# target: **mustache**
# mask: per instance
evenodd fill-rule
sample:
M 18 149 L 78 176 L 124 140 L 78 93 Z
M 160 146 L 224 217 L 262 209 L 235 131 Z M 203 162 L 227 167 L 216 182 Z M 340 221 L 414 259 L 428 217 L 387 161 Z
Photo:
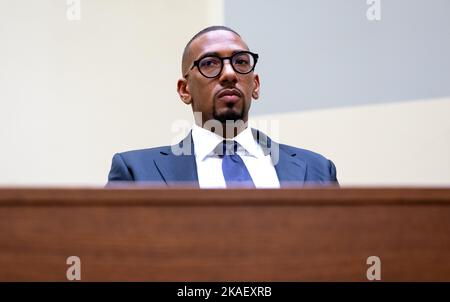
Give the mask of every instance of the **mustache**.
M 226 95 L 236 95 L 240 97 L 244 96 L 243 95 L 242 91 L 236 87 L 228 87 L 230 88 L 226 88 L 220 89 L 220 90 L 216 92 L 214 97 L 217 98 Z

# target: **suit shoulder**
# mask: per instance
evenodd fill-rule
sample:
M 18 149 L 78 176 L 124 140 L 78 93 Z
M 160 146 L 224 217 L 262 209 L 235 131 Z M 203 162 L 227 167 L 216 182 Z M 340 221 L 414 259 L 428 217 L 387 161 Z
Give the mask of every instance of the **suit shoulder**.
M 170 151 L 171 147 L 169 146 L 162 146 L 158 147 L 148 148 L 143 149 L 131 150 L 118 153 L 125 161 L 132 161 L 142 159 L 151 159 L 156 157 L 160 155 L 161 154 L 165 154 Z
M 108 182 L 119 181 L 161 181 L 161 178 L 154 164 L 154 160 L 162 154 L 171 148 L 167 146 L 163 146 L 161 147 L 149 148 L 145 149 L 133 150 L 117 153 L 113 157 L 111 168 L 108 178 Z
M 287 145 L 281 145 L 280 148 L 283 149 L 291 155 L 296 157 L 306 163 L 307 167 L 308 174 L 308 178 L 313 180 L 337 182 L 337 177 L 336 168 L 333 162 L 322 155 L 318 153 L 305 149 L 295 147 Z

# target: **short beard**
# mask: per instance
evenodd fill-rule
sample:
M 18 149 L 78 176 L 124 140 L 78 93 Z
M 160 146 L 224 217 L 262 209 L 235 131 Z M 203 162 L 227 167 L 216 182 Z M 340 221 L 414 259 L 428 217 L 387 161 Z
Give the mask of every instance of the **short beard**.
M 215 104 L 214 103 L 213 110 L 213 118 L 223 124 L 225 124 L 227 120 L 228 121 L 232 121 L 237 122 L 235 121 L 243 120 L 244 114 L 244 107 L 242 107 L 241 111 L 237 113 L 233 110 L 226 110 L 228 111 L 222 114 L 218 114 L 216 110 Z

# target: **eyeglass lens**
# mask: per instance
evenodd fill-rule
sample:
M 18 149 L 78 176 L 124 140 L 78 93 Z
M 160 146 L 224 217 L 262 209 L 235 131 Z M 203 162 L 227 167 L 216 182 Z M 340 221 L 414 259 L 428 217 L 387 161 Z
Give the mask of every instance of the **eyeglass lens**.
M 223 59 L 219 57 L 213 56 L 209 56 L 200 60 L 198 64 L 199 69 L 202 74 L 208 77 L 214 77 L 218 75 L 221 71 L 223 67 Z M 234 70 L 239 73 L 244 74 L 249 73 L 253 69 L 255 62 L 254 57 L 249 53 L 237 53 L 232 56 L 230 60 Z

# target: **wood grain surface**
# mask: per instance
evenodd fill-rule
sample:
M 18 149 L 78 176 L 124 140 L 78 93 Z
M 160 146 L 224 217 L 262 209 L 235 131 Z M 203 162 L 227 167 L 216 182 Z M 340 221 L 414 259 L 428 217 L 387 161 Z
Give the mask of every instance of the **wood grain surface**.
M 450 281 L 450 188 L 326 188 L 247 190 L 217 190 L 145 188 L 132 186 L 108 189 L 82 188 L 0 188 L 0 281 L 66 281 L 67 257 L 78 256 L 81 260 L 81 281 L 366 281 L 366 258 L 377 255 L 381 260 L 381 281 Z

